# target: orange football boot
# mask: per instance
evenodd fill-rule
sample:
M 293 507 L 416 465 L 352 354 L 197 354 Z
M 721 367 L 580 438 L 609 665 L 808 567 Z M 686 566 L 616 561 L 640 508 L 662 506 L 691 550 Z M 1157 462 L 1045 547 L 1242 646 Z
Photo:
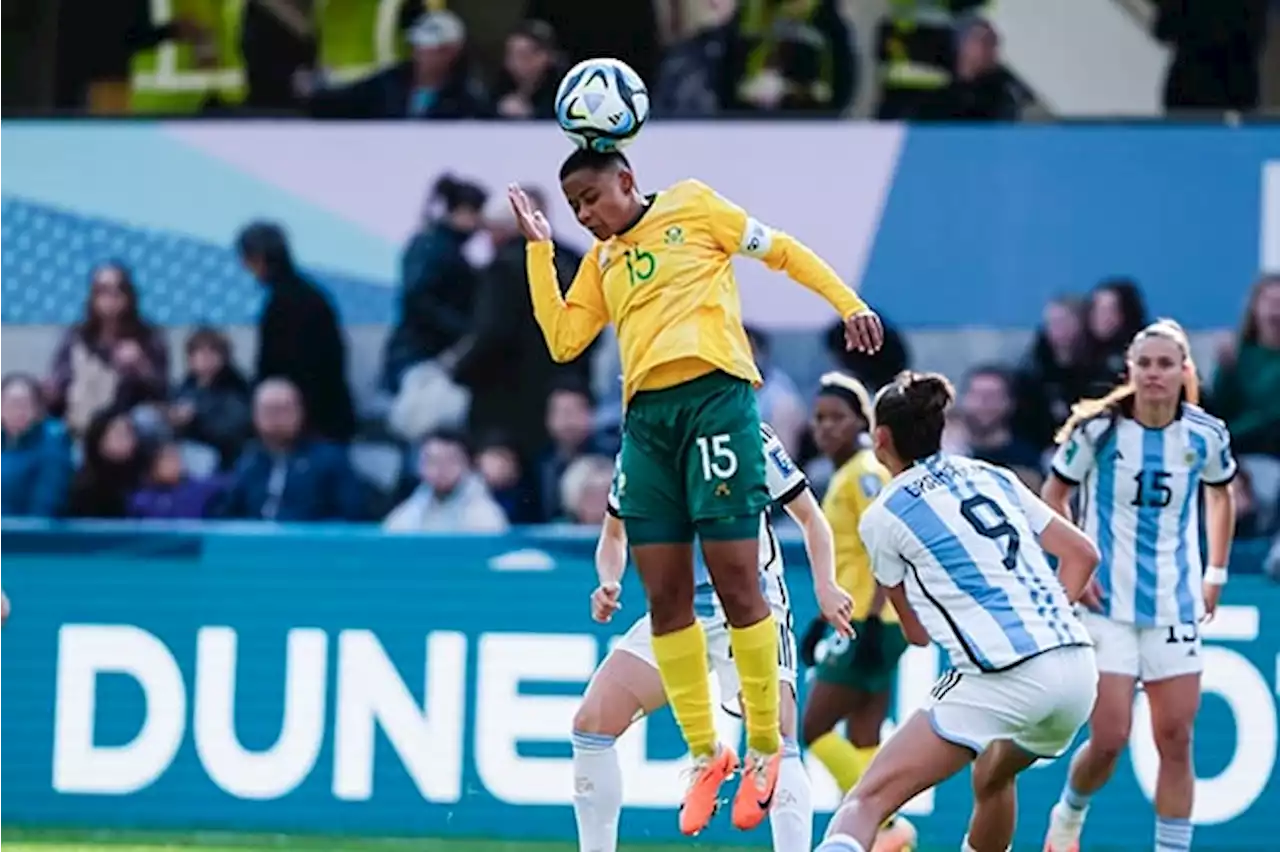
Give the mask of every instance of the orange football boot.
M 764 821 L 772 805 L 782 757 L 781 752 L 770 755 L 751 750 L 747 754 L 741 781 L 733 804 L 732 823 L 736 828 L 745 831 L 754 829 Z
M 721 744 L 715 754 L 696 758 L 693 765 L 687 770 L 690 780 L 679 814 L 679 825 L 682 833 L 689 836 L 697 835 L 707 826 L 719 807 L 719 792 L 722 785 L 733 776 L 739 766 L 738 757 L 730 747 Z

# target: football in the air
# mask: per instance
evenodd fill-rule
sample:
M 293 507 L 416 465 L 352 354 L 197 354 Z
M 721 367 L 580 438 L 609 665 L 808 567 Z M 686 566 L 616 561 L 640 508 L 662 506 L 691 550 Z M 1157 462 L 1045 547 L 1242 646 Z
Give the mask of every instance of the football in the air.
M 648 118 L 650 103 L 645 83 L 631 67 L 617 59 L 601 58 L 582 61 L 568 71 L 559 85 L 555 102 L 557 119 L 563 131 L 578 145 L 602 152 L 620 149 L 633 140 Z

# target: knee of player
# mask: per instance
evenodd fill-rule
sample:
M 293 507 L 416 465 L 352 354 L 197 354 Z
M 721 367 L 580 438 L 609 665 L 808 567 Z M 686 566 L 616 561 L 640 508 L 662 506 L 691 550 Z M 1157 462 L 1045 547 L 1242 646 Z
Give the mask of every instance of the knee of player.
M 1117 760 L 1127 747 L 1130 733 L 1128 724 L 1113 723 L 1106 725 L 1095 725 L 1090 735 L 1090 750 L 1096 754 L 1099 759 L 1109 763 Z
M 716 591 L 726 615 L 731 623 L 742 625 L 752 623 L 768 614 L 769 610 L 768 605 L 759 586 L 758 574 L 753 573 L 747 582 L 725 582 L 717 580 Z
M 581 734 L 600 736 L 611 736 L 616 737 L 623 732 L 610 729 L 618 726 L 610 721 L 612 716 L 603 702 L 596 700 L 584 700 L 579 705 L 574 715 L 572 723 L 572 733 L 576 735 Z
M 1153 728 L 1153 737 L 1158 753 L 1163 760 L 1189 759 L 1191 752 L 1193 735 L 1191 723 L 1178 720 L 1170 722 L 1158 722 Z

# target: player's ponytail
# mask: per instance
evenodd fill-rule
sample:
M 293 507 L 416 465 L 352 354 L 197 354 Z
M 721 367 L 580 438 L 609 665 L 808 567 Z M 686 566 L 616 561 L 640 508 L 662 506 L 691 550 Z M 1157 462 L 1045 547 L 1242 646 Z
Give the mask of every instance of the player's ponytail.
M 874 426 L 886 428 L 892 438 L 896 455 L 905 462 L 913 462 L 933 455 L 941 451 L 941 439 L 947 412 L 955 398 L 954 388 L 948 380 L 940 374 L 903 371 L 877 394 L 874 409 Z
M 1181 397 L 1183 401 L 1198 405 L 1201 393 L 1198 375 L 1186 333 L 1179 323 L 1172 319 L 1162 318 L 1148 325 L 1135 335 L 1128 348 L 1130 354 L 1137 345 L 1146 340 L 1155 337 L 1172 341 L 1180 348 L 1184 360 L 1184 376 Z M 1055 435 L 1055 442 L 1061 444 L 1083 423 L 1103 415 L 1114 417 L 1131 405 L 1136 389 L 1131 380 L 1126 381 L 1101 398 L 1078 401 L 1072 408 L 1068 419 Z

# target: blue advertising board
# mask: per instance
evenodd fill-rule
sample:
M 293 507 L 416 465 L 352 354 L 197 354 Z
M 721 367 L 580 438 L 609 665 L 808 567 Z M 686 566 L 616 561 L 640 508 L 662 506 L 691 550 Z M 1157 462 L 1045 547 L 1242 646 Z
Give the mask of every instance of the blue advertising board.
M 4 586 L 15 607 L 3 640 L 3 815 L 7 825 L 204 829 L 571 840 L 569 732 L 577 695 L 615 637 L 644 609 L 638 586 L 624 588 L 623 622 L 603 628 L 589 621 L 587 599 L 593 582 L 591 534 L 547 532 L 496 537 L 391 537 L 372 530 L 331 528 L 269 532 L 234 527 L 141 531 L 133 527 L 6 527 Z M 1197 730 L 1197 840 L 1207 848 L 1264 849 L 1280 832 L 1280 782 L 1276 775 L 1280 588 L 1259 577 L 1240 577 L 1227 588 L 1226 604 L 1207 635 L 1204 709 Z M 657 714 L 619 741 L 627 793 L 622 832 L 630 840 L 675 840 L 682 746 L 668 714 Z M 1091 850 L 1149 848 L 1155 755 L 1140 711 L 1129 756 L 1095 807 L 1086 835 Z M 909 809 L 925 840 L 954 847 L 965 829 L 970 801 L 964 777 L 914 801 Z M 1059 762 L 1024 775 L 1018 841 L 1037 848 L 1048 809 L 1058 794 L 1066 766 Z M 936 650 L 913 649 L 903 663 L 895 708 L 899 717 L 924 698 L 940 664 Z M 799 546 L 789 541 L 790 579 L 800 626 L 815 614 Z M 821 829 L 838 799 L 830 779 L 813 763 Z M 722 819 L 700 840 L 742 842 Z M 741 736 L 733 719 L 718 719 L 726 736 Z M 767 829 L 745 838 L 763 845 Z

